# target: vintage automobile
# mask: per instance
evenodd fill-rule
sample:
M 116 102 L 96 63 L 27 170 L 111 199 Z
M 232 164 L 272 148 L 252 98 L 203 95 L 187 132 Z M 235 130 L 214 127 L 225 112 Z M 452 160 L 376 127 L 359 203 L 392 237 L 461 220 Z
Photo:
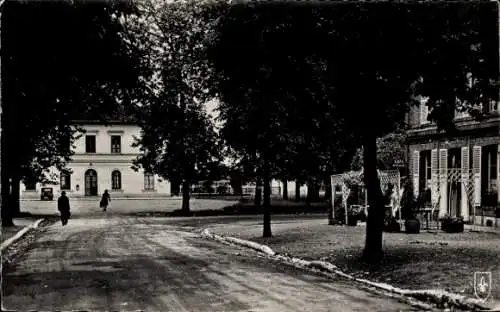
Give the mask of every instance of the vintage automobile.
M 41 196 L 40 200 L 47 200 L 52 201 L 53 199 L 53 188 L 47 187 L 45 187 L 41 189 Z

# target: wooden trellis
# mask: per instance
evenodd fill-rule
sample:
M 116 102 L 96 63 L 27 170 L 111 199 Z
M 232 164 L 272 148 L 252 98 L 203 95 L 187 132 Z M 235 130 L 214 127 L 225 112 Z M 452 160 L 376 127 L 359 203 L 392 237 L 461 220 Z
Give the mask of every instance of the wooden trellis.
M 394 203 L 395 207 L 393 207 L 392 213 L 393 215 L 396 208 L 399 212 L 399 216 L 401 221 L 400 192 L 401 187 L 400 182 L 400 174 L 398 170 L 394 170 L 382 171 L 378 170 L 378 176 L 380 180 L 381 187 L 382 193 L 388 188 L 390 184 L 393 186 L 394 196 Z M 332 208 L 334 209 L 336 190 L 338 185 L 341 189 L 341 193 L 342 205 L 345 210 L 345 221 L 347 225 L 348 221 L 348 214 L 347 199 L 350 194 L 351 189 L 347 186 L 346 181 L 349 177 L 349 173 L 345 173 L 341 174 L 331 175 L 332 195 Z M 358 175 L 360 178 L 363 174 L 362 170 L 358 172 L 350 172 L 350 175 Z M 360 185 L 365 185 L 361 182 L 360 180 Z

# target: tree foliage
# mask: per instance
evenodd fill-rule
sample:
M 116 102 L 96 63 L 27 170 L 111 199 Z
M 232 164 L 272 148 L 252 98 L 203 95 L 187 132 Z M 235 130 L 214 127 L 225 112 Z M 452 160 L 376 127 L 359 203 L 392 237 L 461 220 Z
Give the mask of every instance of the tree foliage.
M 390 133 L 381 138 L 377 138 L 377 168 L 380 170 L 394 170 L 398 168 L 398 163 L 404 162 L 407 148 L 406 143 L 406 134 L 404 130 Z M 357 149 L 355 154 L 352 159 L 351 168 L 354 170 L 359 170 L 363 168 L 363 147 Z
M 5 1 L 2 10 L 2 98 L 3 102 L 2 123 L 2 210 L 6 224 L 11 222 L 7 212 L 9 204 L 8 199 L 10 180 L 15 188 L 21 180 L 30 181 L 55 182 L 48 169 L 53 166 L 61 170 L 72 155 L 71 148 L 79 129 L 71 124 L 72 120 L 88 116 L 95 116 L 101 119 L 115 111 L 118 103 L 127 102 L 139 85 L 140 70 L 121 37 L 122 28 L 118 18 L 135 10 L 129 1 L 92 3 L 80 1 L 40 2 L 22 1 Z M 18 199 L 14 198 L 11 204 L 18 205 Z
M 370 208 L 365 253 L 366 259 L 379 260 L 382 254 L 383 198 L 377 173 L 377 138 L 383 137 L 402 127 L 410 107 L 419 104 L 419 97 L 426 98 L 431 111 L 430 118 L 438 124 L 439 129 L 452 131 L 455 108 L 472 111 L 476 105 L 486 105 L 497 96 L 496 82 L 498 74 L 498 48 L 495 3 L 476 1 L 468 3 L 397 3 L 393 2 L 375 3 L 366 2 L 332 3 L 321 5 L 296 5 L 288 3 L 258 3 L 230 6 L 221 21 L 214 56 L 215 67 L 220 75 L 215 86 L 221 96 L 221 115 L 226 121 L 224 135 L 235 148 L 253 152 L 266 164 L 273 166 L 283 150 L 288 153 L 283 159 L 293 159 L 293 155 L 311 155 L 310 151 L 317 151 L 317 147 L 339 142 L 326 134 L 327 129 L 345 140 L 336 145 L 349 149 L 361 143 L 363 147 L 364 175 Z M 313 163 L 309 171 L 318 165 Z
M 182 210 L 187 213 L 189 209 L 189 191 L 191 184 L 199 180 L 210 179 L 214 172 L 221 169 L 218 165 L 221 161 L 221 150 L 214 124 L 202 105 L 212 97 L 206 86 L 211 69 L 206 60 L 206 41 L 210 35 L 209 19 L 205 19 L 203 7 L 193 1 L 179 1 L 167 2 L 145 1 L 140 4 L 140 14 L 129 18 L 127 22 L 131 42 L 140 42 L 141 53 L 152 72 L 150 88 L 141 106 L 140 123 L 142 130 L 142 137 L 137 139 L 137 143 L 144 155 L 139 156 L 134 166 L 136 170 L 141 167 L 172 181 L 183 182 L 183 199 Z

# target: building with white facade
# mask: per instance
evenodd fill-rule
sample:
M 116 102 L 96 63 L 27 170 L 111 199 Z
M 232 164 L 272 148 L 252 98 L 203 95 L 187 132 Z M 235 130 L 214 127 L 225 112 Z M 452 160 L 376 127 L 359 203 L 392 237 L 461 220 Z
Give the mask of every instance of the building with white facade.
M 109 122 L 107 126 L 97 122 L 86 121 L 77 124 L 87 131 L 75 142 L 75 153 L 67 166 L 67 170 L 60 172 L 54 171 L 59 179 L 58 185 L 43 185 L 39 183 L 29 186 L 21 185 L 21 198 L 39 198 L 42 187 L 52 187 L 55 199 L 64 190 L 71 197 L 88 197 L 101 196 L 105 189 L 110 192 L 112 198 L 121 197 L 138 197 L 171 196 L 171 187 L 169 182 L 161 179 L 157 176 L 140 170 L 136 172 L 131 168 L 132 162 L 140 153 L 139 149 L 131 146 L 135 141 L 134 137 L 141 137 L 141 128 L 136 124 L 120 122 Z
M 429 206 L 433 206 L 440 217 L 447 215 L 463 217 L 467 221 L 482 224 L 489 220 L 495 223 L 495 218 L 500 212 L 500 193 L 498 189 L 498 183 L 500 156 L 500 117 L 497 102 L 483 108 L 486 118 L 479 121 L 465 113 L 455 113 L 456 133 L 451 134 L 438 131 L 436 125 L 428 121 L 428 107 L 422 102 L 419 108 L 412 109 L 409 115 L 408 148 L 409 155 L 410 173 L 413 180 L 416 195 L 426 192 L 430 194 Z

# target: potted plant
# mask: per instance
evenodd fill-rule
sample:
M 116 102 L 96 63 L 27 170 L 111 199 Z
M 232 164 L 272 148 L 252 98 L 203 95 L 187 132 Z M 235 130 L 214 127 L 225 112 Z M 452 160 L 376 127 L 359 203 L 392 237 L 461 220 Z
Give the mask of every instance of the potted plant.
M 420 231 L 420 222 L 417 218 L 416 215 L 418 207 L 417 201 L 415 200 L 413 183 L 409 179 L 405 184 L 403 193 L 400 201 L 402 217 L 405 219 L 405 232 L 408 234 L 418 234 Z
M 351 210 L 349 210 L 348 219 L 348 226 L 356 226 L 359 218 L 358 214 L 355 213 Z
M 458 217 L 454 217 L 447 215 L 444 216 L 444 217 L 440 219 L 441 223 L 441 229 L 446 232 L 449 233 L 460 233 L 464 231 L 464 218 L 460 216 Z
M 348 208 L 347 225 L 350 226 L 356 226 L 359 219 L 359 215 L 350 207 Z M 342 208 L 341 209 L 337 209 L 335 213 L 335 218 L 338 224 L 344 224 L 345 222 L 345 210 L 346 209 Z
M 384 231 L 389 232 L 399 232 L 401 231 L 401 227 L 400 224 L 396 218 L 392 216 L 387 216 L 384 221 Z

